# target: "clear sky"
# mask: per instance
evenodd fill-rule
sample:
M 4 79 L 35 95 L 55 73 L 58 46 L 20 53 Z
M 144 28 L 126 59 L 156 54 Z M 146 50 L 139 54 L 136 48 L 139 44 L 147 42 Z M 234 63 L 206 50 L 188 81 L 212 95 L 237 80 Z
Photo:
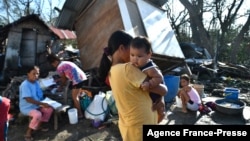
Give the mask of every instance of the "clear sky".
M 51 0 L 52 2 L 52 7 L 58 7 L 60 10 L 62 8 L 66 0 Z M 50 10 L 49 3 L 48 1 L 50 0 L 44 0 L 44 5 L 45 9 L 43 10 Z
M 42 13 L 44 14 L 42 15 L 50 15 L 46 13 L 49 13 L 51 8 L 50 9 L 49 1 L 53 2 L 52 3 L 52 7 L 51 5 L 52 9 L 55 7 L 60 8 L 58 9 L 62 9 L 63 6 L 66 0 L 42 0 L 44 1 L 44 5 Z M 54 13 L 59 14 L 56 10 L 53 10 Z M 47 20 L 48 20 L 47 16 L 46 19 Z

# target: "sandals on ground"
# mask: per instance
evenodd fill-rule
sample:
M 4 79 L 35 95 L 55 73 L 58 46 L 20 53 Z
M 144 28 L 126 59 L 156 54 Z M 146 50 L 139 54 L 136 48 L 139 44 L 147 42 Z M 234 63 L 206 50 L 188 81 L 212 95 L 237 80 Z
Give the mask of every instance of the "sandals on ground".
M 24 140 L 27 141 L 33 141 L 35 139 L 33 137 L 28 135 L 24 135 Z
M 82 115 L 77 117 L 79 118 L 77 119 L 83 119 L 85 117 Z
M 41 128 L 37 130 L 44 132 L 50 131 L 49 130 L 49 128 Z
M 39 131 L 45 132 L 49 131 L 49 128 L 48 128 L 41 127 L 36 130 Z

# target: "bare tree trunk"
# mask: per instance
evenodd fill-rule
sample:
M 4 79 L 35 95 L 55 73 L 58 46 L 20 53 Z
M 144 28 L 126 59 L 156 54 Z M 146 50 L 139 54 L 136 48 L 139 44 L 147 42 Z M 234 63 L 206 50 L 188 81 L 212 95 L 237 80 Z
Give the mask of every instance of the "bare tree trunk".
M 193 42 L 194 42 L 199 45 L 203 44 L 201 42 L 201 40 L 199 34 L 198 27 L 196 23 L 195 24 L 194 19 L 191 19 L 194 17 L 190 18 L 190 26 L 192 30 L 191 29 L 192 33 L 192 38 Z
M 247 20 L 247 21 L 243 27 L 242 28 L 240 32 L 234 39 L 232 42 L 231 47 L 232 45 L 232 49 L 229 56 L 230 56 L 230 62 L 235 63 L 237 63 L 237 55 L 239 51 L 239 48 L 241 44 L 241 42 L 244 36 L 244 34 L 248 32 L 250 28 L 250 13 Z
M 198 32 L 199 31 L 198 35 L 196 34 L 198 33 L 194 33 L 197 35 L 192 35 L 194 36 L 199 36 L 200 40 L 200 43 L 202 44 L 198 44 L 204 47 L 206 47 L 206 48 L 212 55 L 213 57 L 214 55 L 214 51 L 211 43 L 207 32 L 202 22 L 202 20 L 199 16 L 196 10 L 194 10 L 198 7 L 194 7 L 189 1 L 185 0 L 180 0 L 180 2 L 186 7 L 189 12 L 190 20 L 192 20 L 191 24 L 192 23 L 195 23 L 197 27 L 196 27 Z M 203 3 L 202 1 L 201 3 Z

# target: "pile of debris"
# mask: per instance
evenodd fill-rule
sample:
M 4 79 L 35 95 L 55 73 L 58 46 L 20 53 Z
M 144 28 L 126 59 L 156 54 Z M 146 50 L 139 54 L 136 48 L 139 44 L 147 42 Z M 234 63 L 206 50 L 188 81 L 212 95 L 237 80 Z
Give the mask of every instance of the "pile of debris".
M 205 87 L 204 89 L 205 93 L 209 95 L 209 96 L 224 97 L 225 95 L 225 88 L 235 88 L 239 89 L 240 93 L 239 94 L 239 99 L 243 101 L 248 105 L 250 105 L 250 81 L 249 79 L 245 79 L 237 77 L 234 78 L 230 77 L 226 77 L 222 76 L 222 77 L 211 79 L 212 80 L 203 81 L 203 83 L 202 83 Z

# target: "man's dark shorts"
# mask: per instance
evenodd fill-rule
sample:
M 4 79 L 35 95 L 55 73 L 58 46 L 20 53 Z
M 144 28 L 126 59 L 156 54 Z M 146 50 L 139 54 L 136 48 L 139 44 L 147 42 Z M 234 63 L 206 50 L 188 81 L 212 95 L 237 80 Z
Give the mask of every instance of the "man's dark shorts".
M 78 89 L 83 87 L 81 86 L 87 85 L 87 82 L 89 81 L 83 81 L 75 85 L 71 85 L 73 86 L 70 88 L 74 89 Z

